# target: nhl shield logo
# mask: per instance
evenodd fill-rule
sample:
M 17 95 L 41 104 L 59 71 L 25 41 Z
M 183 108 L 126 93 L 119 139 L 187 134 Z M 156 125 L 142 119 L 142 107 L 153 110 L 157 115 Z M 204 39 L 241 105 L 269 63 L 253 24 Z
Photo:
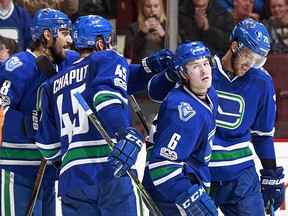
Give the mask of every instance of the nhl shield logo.
M 186 122 L 187 121 L 191 118 L 196 114 L 196 111 L 191 107 L 189 103 L 183 102 L 181 102 L 179 106 L 178 104 L 179 117 L 181 120 Z

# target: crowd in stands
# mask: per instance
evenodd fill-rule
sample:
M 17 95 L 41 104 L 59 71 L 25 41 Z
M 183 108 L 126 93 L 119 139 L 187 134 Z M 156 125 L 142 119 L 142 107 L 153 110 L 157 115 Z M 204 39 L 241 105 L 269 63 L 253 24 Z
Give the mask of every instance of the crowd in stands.
M 199 40 L 204 42 L 208 46 L 212 53 L 218 52 L 223 53 L 227 50 L 229 45 L 227 42 L 230 34 L 236 23 L 248 17 L 261 22 L 266 26 L 270 34 L 272 47 L 270 53 L 288 53 L 288 23 L 287 0 L 218 0 L 214 1 L 210 0 L 179 0 L 178 14 L 179 36 L 178 44 L 186 40 Z M 115 14 L 116 1 L 111 0 L 107 1 L 97 0 L 90 1 L 82 0 L 53 0 L 49 1 L 39 0 L 0 0 L 0 41 L 1 57 L 6 51 L 8 56 L 16 52 L 30 48 L 32 39 L 29 26 L 34 13 L 41 8 L 50 7 L 62 11 L 68 15 L 74 23 L 80 15 L 96 14 L 107 18 L 116 17 Z M 129 63 L 139 63 L 143 57 L 151 54 L 158 50 L 164 48 L 166 20 L 166 10 L 167 1 L 157 0 L 138 0 L 137 14 L 138 14 L 137 20 L 129 25 L 125 34 L 125 44 L 123 53 Z
M 288 52 L 288 0 L 179 0 L 178 11 L 178 35 L 177 46 L 188 39 L 194 41 L 202 41 L 210 50 L 212 54 L 219 53 L 225 53 L 229 47 L 229 37 L 234 26 L 240 21 L 249 17 L 264 24 L 267 28 L 270 34 L 271 40 L 271 48 L 270 53 L 275 53 L 279 54 Z M 11 55 L 20 51 L 31 48 L 32 37 L 30 27 L 31 19 L 37 10 L 48 7 L 57 9 L 67 14 L 74 23 L 80 15 L 96 14 L 108 18 L 118 18 L 115 13 L 116 1 L 110 0 L 52 0 L 48 1 L 44 0 L 0 0 L 0 62 L 4 62 Z M 128 63 L 140 63 L 143 58 L 165 47 L 165 31 L 167 19 L 166 9 L 167 1 L 163 0 L 138 0 L 137 11 L 138 16 L 134 22 L 130 23 L 125 31 L 125 39 L 123 53 Z M 70 48 L 74 49 L 73 44 Z

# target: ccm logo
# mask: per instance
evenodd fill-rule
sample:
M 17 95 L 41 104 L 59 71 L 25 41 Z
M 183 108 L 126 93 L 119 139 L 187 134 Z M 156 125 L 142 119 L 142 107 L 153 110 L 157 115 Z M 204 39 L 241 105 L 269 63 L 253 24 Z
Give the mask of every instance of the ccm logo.
M 205 193 L 205 191 L 203 187 L 202 187 L 197 191 L 187 200 L 183 203 L 183 208 L 185 209 L 189 207 L 191 202 L 190 203 L 190 199 L 193 203 L 194 202 L 204 193 Z
M 279 185 L 284 183 L 284 179 L 280 179 L 274 180 L 263 179 L 262 182 L 263 185 Z

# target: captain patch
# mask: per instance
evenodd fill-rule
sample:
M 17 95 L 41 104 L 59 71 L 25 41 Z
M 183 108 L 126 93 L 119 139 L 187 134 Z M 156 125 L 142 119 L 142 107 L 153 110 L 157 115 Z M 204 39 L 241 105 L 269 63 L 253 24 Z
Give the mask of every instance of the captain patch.
M 12 57 L 8 60 L 7 61 L 5 64 L 5 68 L 6 70 L 11 72 L 15 69 L 21 66 L 22 64 L 23 66 L 23 64 L 17 56 L 14 56 Z
M 187 121 L 191 118 L 196 114 L 196 111 L 191 107 L 189 103 L 183 102 L 181 102 L 179 106 L 178 104 L 179 117 L 181 120 L 186 122 Z

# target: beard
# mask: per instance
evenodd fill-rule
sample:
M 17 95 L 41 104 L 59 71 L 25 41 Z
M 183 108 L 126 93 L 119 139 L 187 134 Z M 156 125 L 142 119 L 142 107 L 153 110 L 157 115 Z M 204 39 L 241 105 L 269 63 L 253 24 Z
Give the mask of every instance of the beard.
M 61 63 L 66 57 L 66 55 L 63 55 L 62 52 L 60 52 L 55 49 L 55 46 L 54 46 L 50 48 L 51 53 L 54 59 L 54 63 L 57 64 Z

